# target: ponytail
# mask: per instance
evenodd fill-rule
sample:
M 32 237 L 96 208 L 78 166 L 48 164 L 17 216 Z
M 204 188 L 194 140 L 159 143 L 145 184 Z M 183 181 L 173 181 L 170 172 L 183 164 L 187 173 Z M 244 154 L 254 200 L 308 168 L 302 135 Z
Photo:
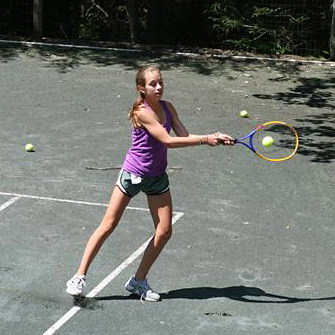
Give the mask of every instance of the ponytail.
M 140 128 L 141 126 L 135 113 L 143 103 L 145 98 L 143 93 L 141 93 L 139 98 L 135 101 L 128 115 L 128 120 L 130 120 L 134 129 Z

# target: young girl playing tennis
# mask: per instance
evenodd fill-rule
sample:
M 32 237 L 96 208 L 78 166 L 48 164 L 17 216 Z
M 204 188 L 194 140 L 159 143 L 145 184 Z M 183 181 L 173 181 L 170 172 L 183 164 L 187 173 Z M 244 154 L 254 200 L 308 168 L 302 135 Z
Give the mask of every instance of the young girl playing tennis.
M 139 70 L 136 76 L 136 87 L 140 94 L 139 99 L 134 104 L 129 115 L 132 125 L 132 144 L 126 155 L 123 165 L 112 193 L 109 205 L 101 222 L 88 241 L 79 267 L 76 273 L 67 283 L 67 293 L 74 295 L 79 295 L 83 293 L 88 268 L 104 242 L 115 229 L 126 207 L 132 198 L 141 191 L 146 194 L 155 229 L 155 233 L 145 250 L 142 260 L 134 276 L 129 279 L 125 285 L 126 290 L 148 301 L 160 301 L 160 295 L 151 289 L 146 279 L 148 272 L 172 234 L 172 203 L 169 188 L 169 181 L 166 173 L 167 161 L 167 148 L 177 148 L 205 144 L 211 146 L 216 146 L 220 144 L 233 145 L 234 141 L 230 136 L 219 133 L 207 135 L 193 135 L 189 134 L 171 103 L 162 100 L 164 87 L 160 69 L 152 67 L 147 67 Z M 173 137 L 169 135 L 171 127 L 177 136 Z

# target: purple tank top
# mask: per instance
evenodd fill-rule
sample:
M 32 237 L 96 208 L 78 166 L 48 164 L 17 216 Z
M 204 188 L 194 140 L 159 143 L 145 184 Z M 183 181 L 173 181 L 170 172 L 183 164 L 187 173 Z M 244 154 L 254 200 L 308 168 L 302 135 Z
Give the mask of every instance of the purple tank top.
M 144 128 L 139 128 L 137 129 L 132 129 L 132 144 L 126 155 L 122 168 L 126 171 L 138 176 L 145 177 L 155 177 L 164 173 L 167 166 L 167 148 L 164 144 L 157 140 Z M 164 127 L 170 134 L 171 126 L 171 115 L 165 101 L 160 101 L 166 116 L 166 120 Z

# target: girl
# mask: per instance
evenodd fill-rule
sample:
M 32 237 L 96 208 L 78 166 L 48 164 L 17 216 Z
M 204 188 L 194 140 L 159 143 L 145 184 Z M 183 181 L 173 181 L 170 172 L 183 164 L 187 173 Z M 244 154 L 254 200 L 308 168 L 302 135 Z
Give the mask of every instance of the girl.
M 134 276 L 129 279 L 125 285 L 126 290 L 148 301 L 160 301 L 160 295 L 151 289 L 146 279 L 148 272 L 172 234 L 172 204 L 168 177 L 165 171 L 167 166 L 167 148 L 177 148 L 205 144 L 211 146 L 216 146 L 220 144 L 233 145 L 234 141 L 230 136 L 219 133 L 208 135 L 195 135 L 189 134 L 171 103 L 162 100 L 164 87 L 160 69 L 152 67 L 147 67 L 139 70 L 136 76 L 136 88 L 141 95 L 134 104 L 129 114 L 132 125 L 132 144 L 126 155 L 124 162 L 112 194 L 108 208 L 99 226 L 91 236 L 87 244 L 79 267 L 76 274 L 67 282 L 67 293 L 74 295 L 79 295 L 83 293 L 88 268 L 106 239 L 115 229 L 126 207 L 132 198 L 141 191 L 146 192 L 149 208 L 152 216 L 155 229 L 155 233 L 145 251 L 141 262 Z M 173 137 L 169 135 L 171 127 L 177 136 Z

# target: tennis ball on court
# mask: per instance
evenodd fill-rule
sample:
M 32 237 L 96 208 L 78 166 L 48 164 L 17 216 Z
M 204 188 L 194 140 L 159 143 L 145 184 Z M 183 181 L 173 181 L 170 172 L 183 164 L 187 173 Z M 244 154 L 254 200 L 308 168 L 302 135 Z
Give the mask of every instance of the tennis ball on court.
M 262 140 L 262 145 L 265 147 L 269 147 L 273 145 L 274 141 L 274 139 L 270 136 L 265 136 Z
M 29 143 L 27 144 L 26 144 L 25 148 L 27 152 L 34 152 L 35 150 L 35 148 L 33 144 Z
M 248 111 L 247 110 L 244 110 L 240 111 L 240 116 L 244 118 L 247 118 L 248 116 Z

